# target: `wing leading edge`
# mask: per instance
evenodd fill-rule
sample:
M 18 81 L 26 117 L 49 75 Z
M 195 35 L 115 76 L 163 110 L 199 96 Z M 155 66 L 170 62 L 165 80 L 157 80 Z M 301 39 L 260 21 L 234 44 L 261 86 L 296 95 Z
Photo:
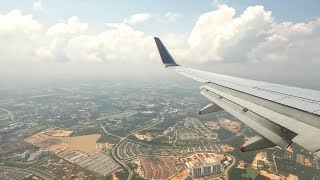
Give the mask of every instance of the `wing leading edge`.
M 154 37 L 157 45 L 162 61 L 166 67 L 194 80 L 204 83 L 201 89 L 201 94 L 213 102 L 206 107 L 199 111 L 199 115 L 217 111 L 223 109 L 233 115 L 253 129 L 259 134 L 243 145 L 240 149 L 242 151 L 248 151 L 278 146 L 285 149 L 292 143 L 296 143 L 319 156 L 320 156 L 320 138 L 313 138 L 320 136 L 320 92 L 312 90 L 287 86 L 240 78 L 213 73 L 203 71 L 184 67 L 177 64 L 165 47 L 159 38 Z

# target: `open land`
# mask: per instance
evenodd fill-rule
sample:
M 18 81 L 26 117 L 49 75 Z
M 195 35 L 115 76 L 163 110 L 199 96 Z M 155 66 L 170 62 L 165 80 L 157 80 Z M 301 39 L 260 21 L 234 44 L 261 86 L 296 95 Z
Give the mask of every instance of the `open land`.
M 140 159 L 144 173 L 144 178 L 149 179 L 167 179 L 169 178 L 176 173 L 177 169 L 172 158 L 167 157 L 163 158 L 159 158 L 153 157 L 154 158 L 142 157 L 144 158 L 140 158 Z
M 96 144 L 97 140 L 102 136 L 99 134 L 95 134 L 80 136 L 70 137 L 66 137 L 64 136 L 69 135 L 73 132 L 67 131 L 60 131 L 52 130 L 54 131 L 45 132 L 41 132 L 34 135 L 26 139 L 26 141 L 37 146 L 41 148 L 50 150 L 56 154 L 61 152 L 64 151 L 72 151 L 76 150 L 85 153 L 92 153 L 96 152 Z

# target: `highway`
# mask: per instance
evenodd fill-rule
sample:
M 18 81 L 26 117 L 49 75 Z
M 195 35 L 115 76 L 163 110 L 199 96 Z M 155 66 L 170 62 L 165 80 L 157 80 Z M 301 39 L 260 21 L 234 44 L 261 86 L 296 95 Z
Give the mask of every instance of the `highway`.
M 131 132 L 130 134 L 125 137 L 128 137 L 129 136 L 137 133 L 150 128 L 155 126 L 162 122 L 163 122 L 164 118 L 163 114 L 161 113 L 163 112 L 160 112 L 161 118 L 156 120 L 156 121 L 153 122 L 144 126 L 138 128 L 132 131 Z
M 104 132 L 109 135 L 117 137 L 121 139 L 125 138 L 111 133 L 107 131 L 105 127 L 99 122 L 98 123 L 101 127 Z
M 120 141 L 116 144 L 114 146 L 111 151 L 111 155 L 115 161 L 119 163 L 123 168 L 127 169 L 127 170 L 129 174 L 127 180 L 131 180 L 133 175 L 133 171 L 127 166 L 125 162 L 121 161 L 118 156 L 117 150 L 119 145 L 125 140 L 126 140 L 128 136 L 135 134 L 139 132 L 150 128 L 155 126 L 160 123 L 163 122 L 164 118 L 162 112 L 160 112 L 161 118 L 159 118 L 155 121 L 149 124 L 147 124 L 144 126 L 143 126 L 131 131 L 127 136 L 123 137 L 113 134 L 112 134 L 106 130 L 106 128 L 99 122 L 98 122 L 100 125 L 102 129 L 106 134 L 120 138 Z
M 30 167 L 32 168 L 27 168 L 26 171 L 30 172 L 37 175 L 46 180 L 51 180 L 56 178 L 51 174 L 47 172 L 34 168 Z
M 8 114 L 12 112 L 8 110 L 3 108 L 0 108 L 0 110 L 7 112 Z
M 51 180 L 56 178 L 51 174 L 47 172 L 45 172 L 41 170 L 30 167 L 31 168 L 22 169 L 24 168 L 13 167 L 5 166 L 1 165 L 0 168 L 0 169 L 4 169 L 16 171 L 21 171 L 28 172 L 40 177 L 41 178 L 45 180 Z
M 127 138 L 122 138 L 113 148 L 111 151 L 111 154 L 114 160 L 118 162 L 123 168 L 127 169 L 128 173 L 129 173 L 128 176 L 127 180 L 131 180 L 132 178 L 133 172 L 126 164 L 126 163 L 120 160 L 117 155 L 117 150 L 118 146 Z
M 6 120 L 8 117 L 11 121 L 11 118 L 12 114 L 14 113 L 6 109 L 2 108 L 0 108 L 0 110 L 6 112 L 7 114 L 7 118 L 1 119 L 2 120 Z

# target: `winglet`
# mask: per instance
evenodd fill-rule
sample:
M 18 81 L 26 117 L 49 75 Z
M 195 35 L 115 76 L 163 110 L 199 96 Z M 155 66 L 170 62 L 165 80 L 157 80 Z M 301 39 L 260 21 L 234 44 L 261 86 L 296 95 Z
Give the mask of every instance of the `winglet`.
M 154 37 L 157 47 L 163 63 L 165 66 L 166 67 L 175 66 L 179 66 L 172 57 L 166 48 L 158 37 Z

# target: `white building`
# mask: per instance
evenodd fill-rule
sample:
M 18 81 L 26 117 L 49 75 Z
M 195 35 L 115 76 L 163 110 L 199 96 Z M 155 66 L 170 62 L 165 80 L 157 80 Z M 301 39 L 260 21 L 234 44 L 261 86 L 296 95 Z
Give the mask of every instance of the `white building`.
M 221 173 L 221 164 L 219 163 L 215 163 L 211 164 L 206 164 L 194 166 L 190 168 L 189 173 L 192 177 L 197 178 L 203 176 L 207 176 Z
M 13 160 L 16 161 L 20 161 L 21 159 L 21 154 L 17 154 L 13 156 Z
M 30 154 L 29 158 L 27 159 L 28 163 L 30 161 L 37 161 L 43 158 L 44 157 L 48 156 L 50 155 L 50 151 L 48 150 L 43 150 L 41 149 L 35 152 Z
M 26 162 L 28 157 L 29 157 L 31 153 L 30 150 L 29 150 L 25 151 L 25 152 L 21 154 L 17 154 L 13 156 L 13 160 L 16 161 L 20 161 L 21 159 L 22 162 Z

